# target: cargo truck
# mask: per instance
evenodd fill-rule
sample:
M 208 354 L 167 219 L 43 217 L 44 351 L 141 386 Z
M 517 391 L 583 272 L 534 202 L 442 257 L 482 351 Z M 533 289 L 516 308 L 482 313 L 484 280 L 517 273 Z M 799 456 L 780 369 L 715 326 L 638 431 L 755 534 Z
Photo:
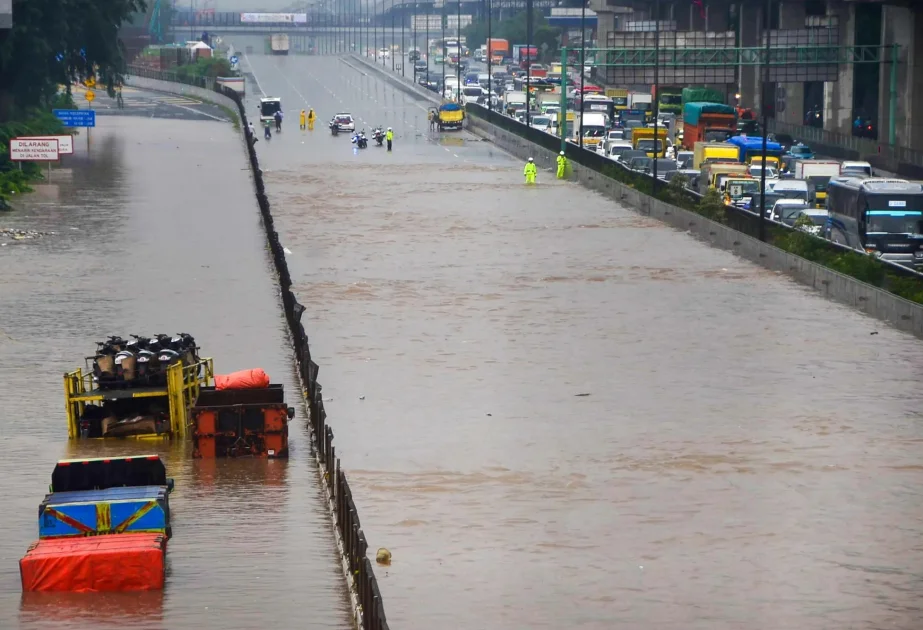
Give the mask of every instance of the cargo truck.
M 827 187 L 831 178 L 839 177 L 841 167 L 839 162 L 822 160 L 795 160 L 794 165 L 794 175 L 795 179 L 808 181 L 809 201 L 813 203 L 816 208 L 826 208 Z
M 684 105 L 683 112 L 684 126 L 682 144 L 688 150 L 693 150 L 696 143 L 713 141 L 722 142 L 736 133 L 736 115 L 733 107 L 719 103 L 705 102 L 688 102 Z
M 617 114 L 621 112 L 629 109 L 628 100 L 628 90 L 619 88 L 607 88 L 605 91 L 605 96 L 611 99 L 614 103 L 615 109 Z
M 487 40 L 486 47 L 486 53 L 494 64 L 498 64 L 505 58 L 510 56 L 510 46 L 508 40 L 504 39 L 491 38 Z
M 733 144 L 722 142 L 696 142 L 694 146 L 693 169 L 700 169 L 706 164 L 722 162 L 737 162 L 739 155 L 739 148 Z
M 647 152 L 648 157 L 666 157 L 666 146 L 667 130 L 661 127 L 656 129 L 656 136 L 657 140 L 655 149 L 655 129 L 652 127 L 637 127 L 632 130 L 631 140 L 633 148 L 637 150 L 643 150 Z
M 671 113 L 678 116 L 682 114 L 683 109 L 682 88 L 674 86 L 660 86 L 659 90 L 652 89 L 653 96 L 657 99 L 659 113 Z
M 735 136 L 728 139 L 728 142 L 738 147 L 739 151 L 739 155 L 738 160 L 744 164 L 750 164 L 755 161 L 762 166 L 763 162 L 762 159 L 763 137 L 758 137 Z M 776 142 L 766 141 L 766 161 L 765 165 L 774 168 L 779 173 L 780 167 L 782 155 L 781 145 Z
M 271 55 L 288 55 L 289 51 L 289 36 L 286 34 L 272 34 L 270 40 Z
M 688 87 L 682 89 L 682 104 L 685 109 L 686 103 L 695 102 L 703 102 L 724 104 L 726 101 L 725 95 L 719 91 L 707 88 L 695 87 Z

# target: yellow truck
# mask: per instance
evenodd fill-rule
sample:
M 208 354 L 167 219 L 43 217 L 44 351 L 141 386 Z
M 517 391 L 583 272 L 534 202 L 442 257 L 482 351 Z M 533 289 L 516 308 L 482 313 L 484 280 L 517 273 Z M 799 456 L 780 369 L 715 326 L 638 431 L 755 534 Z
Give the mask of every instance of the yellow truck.
M 443 131 L 447 129 L 456 130 L 462 129 L 464 119 L 465 111 L 458 103 L 447 102 L 438 108 L 437 117 L 437 123 L 439 131 Z
M 648 157 L 665 157 L 666 151 L 667 129 L 660 127 L 656 129 L 656 136 L 657 140 L 655 148 L 655 129 L 652 127 L 635 127 L 632 131 L 632 138 L 631 140 L 633 148 L 637 150 L 643 150 L 647 152 Z
M 723 176 L 732 175 L 746 176 L 749 172 L 748 165 L 737 163 L 722 163 L 705 163 L 700 170 L 699 191 L 701 194 L 705 194 L 709 188 L 718 188 L 718 179 Z
M 607 88 L 605 91 L 605 96 L 613 100 L 616 113 L 616 117 L 620 111 L 624 111 L 628 109 L 628 89 L 612 88 Z
M 693 169 L 700 169 L 706 164 L 718 162 L 738 162 L 739 154 L 739 148 L 729 143 L 707 142 L 696 142 L 694 145 Z

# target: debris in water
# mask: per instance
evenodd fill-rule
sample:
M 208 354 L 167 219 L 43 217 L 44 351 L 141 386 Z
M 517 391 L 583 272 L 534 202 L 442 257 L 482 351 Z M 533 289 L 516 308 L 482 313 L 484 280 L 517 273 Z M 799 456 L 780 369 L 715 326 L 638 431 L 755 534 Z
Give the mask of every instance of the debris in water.
M 14 240 L 32 240 L 40 238 L 44 236 L 54 235 L 54 232 L 45 232 L 34 230 L 25 230 L 9 228 L 0 228 L 0 237 L 6 236 L 11 238 Z
M 382 565 L 386 565 L 386 566 L 391 564 L 392 554 L 388 549 L 384 548 L 380 548 L 377 552 L 376 557 L 376 562 Z
M 293 252 L 286 247 L 283 247 L 283 252 L 287 255 L 293 254 L 291 253 Z
M 359 400 L 364 400 L 365 398 L 365 396 L 363 395 L 359 397 Z
M 585 397 L 590 396 L 590 393 L 579 393 L 574 396 L 576 397 Z

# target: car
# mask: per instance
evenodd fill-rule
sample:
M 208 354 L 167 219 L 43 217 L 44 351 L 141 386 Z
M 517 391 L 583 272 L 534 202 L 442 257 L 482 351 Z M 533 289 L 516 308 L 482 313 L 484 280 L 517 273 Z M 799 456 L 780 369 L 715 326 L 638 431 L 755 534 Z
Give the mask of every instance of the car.
M 692 169 L 694 158 L 694 151 L 681 151 L 676 151 L 675 158 L 678 163 L 679 170 L 688 169 Z
M 428 65 L 426 61 L 418 58 L 414 63 L 414 67 L 415 71 L 420 72 L 424 72 L 428 69 Z
M 771 220 L 782 223 L 791 227 L 795 222 L 802 211 L 809 210 L 810 206 L 804 201 L 796 199 L 778 199 L 768 213 Z
M 818 236 L 824 236 L 828 220 L 828 211 L 824 209 L 809 208 L 801 211 L 795 221 L 796 224 L 805 222 L 800 219 L 807 219 L 811 223 L 806 225 L 795 225 L 796 229 Z
M 694 189 L 695 183 L 700 179 L 701 171 L 697 169 L 685 168 L 681 168 L 667 173 L 666 179 L 671 182 L 675 179 L 680 177 L 685 178 L 684 187 L 690 189 Z
M 848 177 L 868 178 L 872 177 L 872 168 L 869 162 L 849 161 L 843 161 L 841 169 L 841 175 Z
M 532 117 L 530 121 L 530 125 L 534 128 L 545 132 L 549 132 L 551 127 L 551 119 L 549 116 L 541 115 L 537 115 Z
M 421 59 L 421 53 L 417 50 L 412 50 L 408 52 L 408 60 L 412 62 L 416 62 Z
M 668 174 L 677 170 L 677 164 L 675 160 L 666 158 L 659 158 L 655 160 L 651 160 L 650 166 L 643 172 L 653 175 L 653 168 L 656 162 L 657 170 L 657 176 L 661 179 L 667 179 Z
M 630 163 L 633 158 L 643 157 L 647 158 L 647 153 L 644 151 L 633 149 L 623 151 L 619 154 L 618 161 L 630 168 Z
M 340 131 L 355 131 L 356 127 L 355 122 L 351 114 L 347 113 L 338 113 L 334 116 L 334 120 L 337 126 Z
M 382 48 L 378 50 L 378 58 L 381 59 L 387 59 L 391 57 L 391 53 L 389 49 L 385 48 Z
M 644 156 L 638 156 L 629 158 L 628 163 L 628 168 L 633 171 L 641 173 L 650 173 L 653 160 L 653 158 L 647 157 L 646 152 Z
M 789 154 L 798 159 L 808 159 L 806 160 L 814 159 L 815 155 L 812 149 L 809 146 L 799 143 L 792 146 L 789 150 Z
M 762 176 L 762 166 L 759 164 L 749 166 L 749 173 L 752 177 L 759 178 Z M 766 172 L 766 179 L 778 179 L 778 173 L 775 169 L 771 167 L 767 167 Z
M 609 144 L 607 156 L 617 161 L 621 155 L 628 151 L 634 150 L 630 141 L 623 140 L 619 141 L 613 141 Z

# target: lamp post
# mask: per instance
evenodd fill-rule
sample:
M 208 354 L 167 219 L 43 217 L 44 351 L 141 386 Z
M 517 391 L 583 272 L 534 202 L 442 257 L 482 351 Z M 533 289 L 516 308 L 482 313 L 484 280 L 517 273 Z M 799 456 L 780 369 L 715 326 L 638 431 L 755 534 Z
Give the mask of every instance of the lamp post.
M 443 92 L 441 96 L 444 97 L 445 93 L 445 65 L 447 49 L 445 42 L 445 33 L 447 17 L 446 12 L 446 5 L 445 0 L 442 0 L 442 13 L 441 17 L 442 33 L 442 41 L 441 45 L 442 55 L 442 90 Z
M 766 40 L 765 47 L 765 58 L 763 68 L 763 84 L 761 92 L 762 100 L 761 106 L 762 114 L 762 163 L 760 183 L 759 236 L 759 241 L 765 241 L 765 194 L 767 163 L 767 155 L 768 91 L 770 75 L 769 71 L 770 39 L 770 22 L 771 0 L 766 0 L 764 8 L 764 32 Z
M 402 9 L 401 24 L 401 55 L 402 59 L 401 63 L 402 77 L 406 77 L 405 71 L 405 67 L 407 60 L 405 45 L 405 26 L 406 18 Z
M 462 47 L 460 40 L 461 36 L 460 33 L 461 27 L 460 23 L 461 11 L 461 0 L 457 0 L 457 16 L 456 31 L 457 53 L 457 62 L 456 66 L 457 70 L 457 80 L 459 95 L 461 94 L 462 85 L 461 78 L 461 72 L 460 68 Z
M 526 95 L 527 99 L 526 108 L 526 114 L 525 118 L 527 127 L 531 125 L 531 65 L 532 61 L 531 56 L 532 39 L 533 5 L 533 0 L 526 0 L 527 22 L 527 32 L 526 53 L 528 58 L 527 63 L 527 72 Z
M 655 40 L 654 71 L 653 90 L 654 94 L 653 101 L 654 133 L 653 140 L 654 156 L 652 168 L 653 177 L 652 186 L 652 193 L 656 195 L 658 180 L 658 160 L 660 153 L 658 149 L 659 99 L 660 94 L 659 87 L 659 49 L 660 27 L 660 0 L 655 0 Z
M 395 15 L 394 7 L 392 4 L 391 17 L 391 37 L 392 45 L 388 48 L 390 48 L 392 63 L 392 73 L 395 69 L 395 56 L 393 48 L 393 39 L 395 27 L 394 23 Z M 402 42 L 401 53 L 403 53 L 403 44 Z M 402 33 L 403 36 L 403 30 Z
M 584 133 L 584 98 L 585 76 L 586 28 L 585 24 L 586 14 L 586 7 L 588 0 L 583 0 L 581 14 L 581 50 L 579 72 L 580 70 L 580 104 L 580 112 L 579 143 L 579 147 L 583 149 Z M 566 67 L 562 67 L 562 70 L 566 71 Z
M 491 41 L 492 7 L 491 0 L 486 0 L 487 4 L 487 19 L 488 23 L 487 40 L 487 45 L 486 49 L 487 55 L 488 92 L 488 107 L 489 111 L 492 111 L 492 89 L 493 81 L 491 69 L 492 61 Z

